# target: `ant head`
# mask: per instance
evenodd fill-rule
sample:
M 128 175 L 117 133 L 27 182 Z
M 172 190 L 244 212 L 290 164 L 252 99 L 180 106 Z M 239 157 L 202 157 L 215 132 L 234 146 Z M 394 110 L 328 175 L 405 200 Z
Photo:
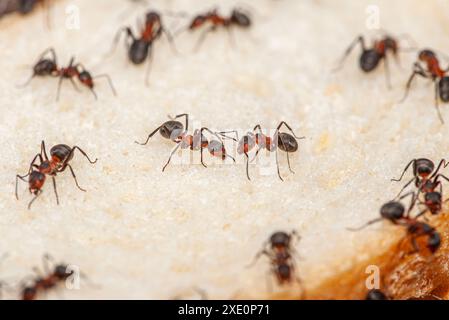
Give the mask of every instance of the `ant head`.
M 438 205 L 442 203 L 442 196 L 440 192 L 430 192 L 425 194 L 425 203 L 429 205 Z
M 383 205 L 380 210 L 380 213 L 382 217 L 392 222 L 395 222 L 400 219 L 404 217 L 405 209 L 403 205 L 399 202 L 394 201 L 390 201 Z
M 380 61 L 382 56 L 374 49 L 367 49 L 369 50 L 364 50 L 361 55 L 359 61 L 359 65 L 361 69 L 365 72 L 370 72 L 375 69 L 378 65 Z
M 232 11 L 231 18 L 232 23 L 233 23 L 241 27 L 250 27 L 251 25 L 251 20 L 249 16 L 241 11 L 242 10 L 235 9 Z
M 86 86 L 92 89 L 94 86 L 93 79 L 90 73 L 89 72 L 84 70 L 85 71 L 80 72 L 78 76 L 79 81 Z
M 151 24 L 157 22 L 161 20 L 161 17 L 159 13 L 155 11 L 151 11 L 146 14 L 146 22 L 147 24 Z
M 193 30 L 201 26 L 207 21 L 207 17 L 203 15 L 199 15 L 194 18 L 189 26 L 189 29 L 192 30 Z
M 162 125 L 159 130 L 160 133 L 164 138 L 169 139 L 175 142 L 179 140 L 179 139 L 182 135 L 184 131 L 184 127 L 182 123 L 178 121 L 174 120 L 169 120 Z
M 64 279 L 67 278 L 74 273 L 73 270 L 69 270 L 68 272 L 68 266 L 63 264 L 62 264 L 55 266 L 54 272 L 55 276 L 60 279 Z
M 71 155 L 71 148 L 67 145 L 63 144 L 59 144 L 54 146 L 50 149 L 50 154 L 52 158 L 53 161 L 57 162 L 61 162 L 66 160 L 67 159 L 67 161 L 71 160 L 73 157 L 73 152 Z M 70 155 L 70 158 L 68 159 L 66 158 Z
M 284 232 L 275 232 L 270 238 L 271 247 L 274 248 L 288 248 L 290 245 L 291 236 L 288 234 Z
M 388 300 L 387 296 L 380 290 L 378 289 L 371 289 L 367 294 L 365 300 Z
M 55 62 L 51 60 L 47 59 L 41 59 L 41 60 L 37 62 L 35 66 L 33 68 L 34 75 L 40 76 L 44 76 L 51 75 L 57 70 L 57 66 Z
M 132 63 L 137 64 L 135 65 L 141 64 L 145 61 L 148 56 L 149 51 L 151 47 L 152 43 L 147 41 L 143 39 L 137 39 L 134 41 L 132 41 L 131 45 L 128 52 L 128 56 Z
M 286 281 L 290 280 L 292 268 L 287 264 L 284 263 L 277 266 L 277 272 L 278 276 L 281 280 Z
M 441 242 L 441 238 L 438 232 L 434 231 L 430 234 L 430 235 L 427 242 L 427 246 L 429 250 L 433 253 L 434 253 L 439 249 Z
M 294 137 L 290 134 L 280 132 L 282 133 L 278 133 L 278 146 L 280 150 L 287 152 L 295 152 L 297 151 L 299 146 L 297 141 L 295 137 Z
M 432 51 L 428 49 L 423 49 L 425 50 L 420 51 L 418 55 L 419 60 L 423 61 L 424 62 L 428 61 L 428 60 L 436 57 L 435 53 Z
M 431 160 L 423 158 L 419 159 L 417 159 L 415 163 L 415 175 L 417 175 L 421 177 L 421 178 L 425 178 L 429 176 L 433 171 L 435 166 L 434 165 L 434 164 Z
M 439 89 L 440 97 L 443 102 L 449 102 L 449 77 L 447 76 L 443 76 L 438 83 Z

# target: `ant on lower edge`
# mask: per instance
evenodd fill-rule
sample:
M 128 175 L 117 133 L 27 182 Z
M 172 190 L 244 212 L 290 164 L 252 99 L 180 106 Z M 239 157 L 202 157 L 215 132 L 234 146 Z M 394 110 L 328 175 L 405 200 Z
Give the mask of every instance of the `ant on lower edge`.
M 41 77 L 50 76 L 59 78 L 56 100 L 57 102 L 59 100 L 62 82 L 65 79 L 69 79 L 76 91 L 80 91 L 79 90 L 73 78 L 77 78 L 79 82 L 90 90 L 97 100 L 97 95 L 94 89 L 95 84 L 93 79 L 106 78 L 110 86 L 112 93 L 116 96 L 117 94 L 109 75 L 103 74 L 92 76 L 81 63 L 75 63 L 75 58 L 72 57 L 67 67 L 58 67 L 56 54 L 54 48 L 47 48 L 40 56 L 38 60 L 33 67 L 33 72 L 30 78 L 22 85 L 19 87 L 25 87 L 37 76 Z M 45 56 L 50 55 L 50 58 Z
M 201 154 L 201 164 L 205 167 L 207 167 L 203 160 L 203 150 L 207 149 L 212 156 L 220 158 L 224 160 L 228 157 L 235 161 L 233 157 L 227 154 L 222 138 L 228 138 L 222 133 L 213 132 L 205 126 L 200 129 L 196 129 L 193 134 L 187 134 L 188 128 L 188 114 L 179 114 L 170 120 L 165 122 L 148 135 L 146 141 L 142 143 L 135 141 L 135 143 L 142 145 L 147 145 L 151 137 L 158 132 L 160 133 L 162 137 L 176 143 L 176 145 L 172 151 L 169 158 L 161 171 L 164 171 L 169 164 L 173 155 L 174 155 L 179 148 L 184 149 L 188 148 L 193 151 L 197 151 L 200 150 Z M 217 140 L 213 139 L 208 140 L 203 133 L 205 131 L 217 138 Z M 176 120 L 183 117 L 185 118 L 185 127 L 180 121 Z M 230 137 L 229 139 L 236 141 L 236 139 Z
M 51 158 L 48 157 L 44 141 L 41 142 L 41 151 L 35 156 L 30 164 L 29 170 L 26 175 L 16 175 L 15 195 L 18 200 L 18 179 L 28 183 L 29 187 L 29 192 L 35 196 L 30 202 L 27 209 L 30 209 L 33 202 L 41 195 L 43 187 L 45 183 L 47 175 L 51 176 L 57 203 L 59 206 L 59 197 L 57 191 L 55 178 L 57 174 L 65 171 L 67 167 L 68 167 L 75 181 L 76 185 L 81 191 L 86 192 L 86 190 L 80 187 L 73 169 L 69 162 L 73 159 L 74 153 L 77 149 L 91 164 L 95 164 L 97 160 L 92 161 L 86 153 L 80 148 L 78 146 L 70 147 L 64 144 L 60 144 L 53 146 L 50 150 L 50 154 Z M 37 160 L 41 161 L 39 165 L 35 164 Z M 24 179 L 29 176 L 28 181 Z
M 292 244 L 294 236 L 298 242 L 302 238 L 294 231 L 288 233 L 281 231 L 273 233 L 264 245 L 262 250 L 257 253 L 252 263 L 248 267 L 254 265 L 261 256 L 264 255 L 268 257 L 272 266 L 272 272 L 275 276 L 279 285 L 286 285 L 295 282 L 302 286 L 302 282 L 299 276 L 295 275 L 295 266 L 293 258 L 293 254 L 295 253 L 295 249 Z M 305 292 L 302 288 L 302 297 L 305 297 Z

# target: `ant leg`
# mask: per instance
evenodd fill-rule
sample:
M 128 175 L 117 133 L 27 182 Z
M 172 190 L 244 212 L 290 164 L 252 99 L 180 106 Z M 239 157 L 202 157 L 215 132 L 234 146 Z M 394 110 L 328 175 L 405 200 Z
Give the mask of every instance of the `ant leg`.
M 252 180 L 250 179 L 249 170 L 249 157 L 247 153 L 248 152 L 244 152 L 244 154 L 246 158 L 246 172 L 248 180 Z
M 110 86 L 112 93 L 113 91 L 114 96 L 117 96 L 117 93 L 114 86 L 112 81 L 109 75 L 105 74 L 101 74 L 96 76 L 92 79 L 101 78 L 106 78 Z
M 66 165 L 69 167 L 69 168 L 71 172 L 73 178 L 74 178 L 76 185 L 78 188 L 79 189 L 84 192 L 86 192 L 86 190 L 80 187 L 78 183 L 77 178 L 71 165 L 69 164 Z
M 164 172 L 166 168 L 169 164 L 173 155 L 174 155 L 181 145 L 180 141 L 172 151 L 166 163 L 162 169 L 162 172 Z
M 419 75 L 425 78 L 429 78 L 428 74 L 427 76 L 423 69 L 422 68 L 418 63 L 415 63 L 413 72 L 409 78 L 406 85 L 406 90 L 403 97 L 398 103 L 402 103 L 405 101 L 408 96 L 411 86 L 412 82 L 416 75 Z
M 43 155 L 48 162 L 48 156 L 47 154 L 44 140 L 42 140 L 41 145 L 41 155 L 42 157 Z M 41 161 L 42 163 L 42 160 Z
M 59 204 L 59 198 L 56 185 L 56 180 L 54 176 L 52 176 L 52 179 L 54 191 L 57 203 L 58 206 Z
M 152 65 L 152 58 L 153 60 L 152 49 L 150 45 L 149 50 L 148 57 L 148 61 L 147 68 L 145 72 L 145 84 L 148 88 L 149 84 L 149 77 Z
M 404 190 L 416 179 L 414 178 L 413 178 L 403 186 L 397 195 L 396 198 L 399 198 Z
M 285 121 L 281 121 L 276 130 L 276 131 L 280 131 L 279 130 L 282 126 L 283 125 L 289 130 L 296 139 L 305 139 L 305 137 L 300 137 L 296 136 L 296 135 L 291 128 Z
M 290 162 L 289 153 L 290 152 L 286 151 L 287 155 L 287 159 L 289 170 L 291 173 L 295 174 L 295 173 L 291 168 Z M 283 140 L 281 138 L 281 142 L 285 149 L 285 144 Z
M 159 126 L 159 127 L 154 130 L 154 131 L 149 134 L 145 142 L 144 143 L 140 143 L 137 141 L 134 142 L 137 144 L 142 145 L 146 145 L 151 137 L 160 130 L 162 126 Z
M 193 51 L 196 52 L 198 52 L 208 33 L 214 30 L 215 30 L 215 26 L 213 26 L 203 31 L 196 44 Z
M 372 220 L 365 224 L 359 227 L 355 228 L 345 228 L 349 231 L 355 231 L 353 232 L 361 230 L 368 226 L 381 221 L 384 219 L 382 218 L 377 218 L 373 220 Z
M 410 166 L 411 165 L 415 166 L 416 164 L 416 159 L 411 160 L 408 164 L 407 164 L 402 173 L 399 179 L 392 178 L 391 181 L 400 182 L 402 179 L 404 175 Z
M 121 36 L 122 32 L 126 32 L 127 39 L 130 38 L 134 41 L 136 40 L 136 39 L 130 27 L 121 27 L 117 32 L 113 40 L 113 42 L 111 48 L 107 54 L 105 55 L 108 57 L 112 55 L 114 53 Z
M 42 191 L 40 190 L 35 194 L 35 198 L 34 196 L 33 199 L 29 202 L 28 207 L 29 211 L 31 208 L 31 206 L 36 199 L 42 194 Z
M 225 131 L 217 132 L 219 135 L 226 139 L 228 139 L 232 140 L 236 142 L 239 140 L 238 133 L 236 130 L 231 130 L 233 131 Z M 224 135 L 228 133 L 232 133 L 235 134 L 236 138 L 234 138 Z
M 362 51 L 365 51 L 366 49 L 364 38 L 363 36 L 360 36 L 356 37 L 346 50 L 343 55 L 340 59 L 338 66 L 331 71 L 334 72 L 338 71 L 343 67 L 345 59 L 346 59 L 357 44 L 360 44 L 362 48 Z
M 385 56 L 384 61 L 385 77 L 386 75 L 387 88 L 390 89 L 392 88 L 391 82 L 389 69 L 388 60 L 387 56 Z
M 61 88 L 62 83 L 63 79 L 63 78 L 61 75 L 58 82 L 57 92 L 56 101 L 59 101 Z
M 427 208 L 423 210 L 418 214 L 413 218 L 416 219 L 417 219 L 425 214 L 428 210 Z
M 174 54 L 177 55 L 179 54 L 179 51 L 178 51 L 174 42 L 173 35 L 172 37 L 171 33 L 164 28 L 161 28 L 162 32 L 166 37 L 170 45 L 170 47 Z
M 95 164 L 98 160 L 98 158 L 97 158 L 93 161 L 91 160 L 84 150 L 83 150 L 77 146 L 74 146 L 71 150 L 67 158 L 68 159 L 70 159 L 72 155 L 73 155 L 75 150 L 78 150 L 81 154 L 87 158 L 87 159 L 91 164 Z M 65 161 L 64 165 L 66 164 L 68 160 Z
M 439 86 L 437 81 L 433 81 L 435 82 L 435 107 L 437 111 L 438 115 L 438 116 L 442 124 L 444 124 L 444 120 L 441 114 L 439 106 Z
M 276 146 L 275 155 L 276 162 L 277 168 L 277 172 L 279 177 L 281 181 L 284 181 L 282 177 L 281 177 L 279 164 L 278 157 L 278 149 Z
M 19 200 L 18 193 L 18 179 L 19 179 L 25 182 L 29 182 L 24 179 L 28 176 L 29 176 L 29 172 L 28 174 L 22 176 L 18 175 L 16 175 L 15 194 L 16 198 L 18 200 Z
M 249 268 L 255 265 L 258 260 L 262 255 L 266 255 L 266 256 L 270 257 L 270 253 L 265 249 L 263 249 L 257 253 L 254 258 L 252 262 L 245 267 L 248 268 Z M 266 245 L 267 244 L 263 245 L 266 246 Z
M 203 133 L 204 128 L 201 128 L 200 131 L 200 160 L 202 165 L 206 168 L 207 168 L 207 166 L 204 162 L 203 157 L 203 149 L 204 149 L 202 141 Z
M 431 179 L 436 176 L 437 176 L 439 171 L 441 168 L 442 165 L 444 169 L 449 163 L 449 162 L 446 162 L 445 159 L 441 159 L 436 169 L 433 174 L 428 178 Z

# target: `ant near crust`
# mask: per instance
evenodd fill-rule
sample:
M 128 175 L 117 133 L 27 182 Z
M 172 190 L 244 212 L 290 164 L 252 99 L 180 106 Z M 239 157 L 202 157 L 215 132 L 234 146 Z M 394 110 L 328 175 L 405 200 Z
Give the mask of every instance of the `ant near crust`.
M 142 64 L 148 59 L 148 66 L 145 75 L 145 84 L 149 85 L 149 76 L 153 54 L 152 56 L 152 50 L 154 41 L 160 38 L 164 34 L 167 38 L 173 51 L 176 53 L 177 51 L 174 45 L 173 38 L 163 24 L 161 15 L 155 11 L 150 11 L 146 13 L 144 25 L 139 25 L 139 36 L 135 35 L 129 26 L 120 28 L 114 38 L 112 47 L 109 54 L 110 55 L 114 52 L 117 45 L 120 40 L 121 34 L 125 32 L 126 36 L 125 43 L 128 54 L 128 58 L 133 64 L 138 65 Z
M 387 87 L 391 90 L 391 82 L 388 61 L 389 54 L 391 54 L 399 66 L 399 56 L 398 54 L 400 50 L 405 51 L 411 50 L 413 48 L 401 49 L 399 43 L 399 37 L 394 37 L 385 33 L 380 39 L 374 40 L 371 47 L 367 46 L 363 34 L 356 37 L 346 50 L 341 58 L 338 66 L 332 71 L 334 72 L 342 69 L 345 61 L 357 44 L 359 44 L 361 48 L 361 54 L 359 58 L 359 66 L 362 71 L 366 73 L 369 73 L 377 69 L 381 61 L 384 61 L 384 65 Z
M 444 124 L 444 120 L 441 114 L 439 106 L 439 99 L 446 103 L 449 102 L 449 77 L 447 74 L 449 67 L 445 69 L 441 68 L 439 60 L 436 54 L 433 50 L 426 49 L 419 51 L 418 57 L 418 61 L 414 63 L 412 73 L 406 84 L 406 90 L 404 96 L 399 103 L 401 103 L 405 101 L 409 93 L 412 82 L 416 76 L 420 76 L 424 78 L 429 79 L 434 82 L 435 87 L 434 91 L 435 107 L 439 118 L 442 124 Z M 426 69 L 420 63 L 425 64 Z
M 49 76 L 54 77 L 58 77 L 59 79 L 57 90 L 56 101 L 59 100 L 62 82 L 65 79 L 69 79 L 77 92 L 79 90 L 73 78 L 77 78 L 79 82 L 90 90 L 97 100 L 97 95 L 94 89 L 95 86 L 94 79 L 102 78 L 106 78 L 115 97 L 117 94 L 109 75 L 103 74 L 92 76 L 81 63 L 75 63 L 74 57 L 71 58 L 68 66 L 59 68 L 55 51 L 53 48 L 47 48 L 40 56 L 38 60 L 33 67 L 33 72 L 29 79 L 23 84 L 18 87 L 26 87 L 36 76 L 43 77 Z
M 235 159 L 231 156 L 227 154 L 222 138 L 227 138 L 236 141 L 236 139 L 225 136 L 224 133 L 218 133 L 212 131 L 206 127 L 202 127 L 201 129 L 196 129 L 193 134 L 187 134 L 188 130 L 189 118 L 188 114 L 179 114 L 170 120 L 165 122 L 149 134 L 145 142 L 141 143 L 137 141 L 134 142 L 141 145 L 146 145 L 153 136 L 158 132 L 160 133 L 162 137 L 176 143 L 176 145 L 172 151 L 165 165 L 163 166 L 162 171 L 164 171 L 169 164 L 173 155 L 174 155 L 179 148 L 184 149 L 188 148 L 193 151 L 201 151 L 201 164 L 205 167 L 207 167 L 203 159 L 203 150 L 207 149 L 212 156 L 220 158 L 223 160 L 230 157 L 235 163 Z M 205 131 L 212 135 L 212 139 L 208 139 L 203 133 Z M 176 119 L 183 118 L 185 119 L 185 125 Z
M 43 191 L 42 189 L 45 183 L 47 175 L 52 177 L 53 186 L 58 206 L 59 204 L 59 198 L 56 186 L 56 178 L 57 174 L 63 172 L 68 168 L 69 168 L 76 185 L 81 191 L 86 192 L 86 190 L 80 187 L 73 169 L 69 162 L 73 159 L 74 153 L 77 149 L 91 164 L 95 164 L 97 160 L 92 161 L 86 153 L 80 148 L 78 146 L 70 147 L 64 144 L 60 144 L 53 146 L 50 150 L 50 154 L 51 158 L 48 157 L 44 141 L 41 142 L 41 151 L 34 158 L 30 164 L 29 170 L 26 175 L 16 175 L 15 194 L 17 200 L 19 199 L 18 194 L 18 179 L 28 183 L 29 187 L 29 192 L 34 195 L 33 199 L 29 202 L 28 209 L 30 209 L 33 202 L 41 195 Z M 41 161 L 39 165 L 35 164 L 37 160 Z M 24 179 L 28 176 L 28 181 Z

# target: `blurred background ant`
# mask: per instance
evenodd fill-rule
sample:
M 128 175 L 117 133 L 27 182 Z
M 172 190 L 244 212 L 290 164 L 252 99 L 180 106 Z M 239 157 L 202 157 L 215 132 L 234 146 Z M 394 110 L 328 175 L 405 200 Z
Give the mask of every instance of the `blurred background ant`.
M 449 70 L 449 67 L 445 69 L 441 68 L 439 60 L 436 54 L 433 50 L 425 49 L 419 52 L 418 57 L 418 61 L 414 63 L 412 73 L 407 82 L 404 96 L 399 103 L 401 103 L 405 101 L 410 90 L 412 82 L 417 75 L 433 81 L 435 86 L 434 92 L 435 106 L 441 123 L 444 124 L 444 120 L 439 109 L 439 99 L 446 103 L 449 102 L 449 76 L 446 75 Z M 425 68 L 420 64 L 421 63 L 425 63 Z
M 92 161 L 86 153 L 80 148 L 78 146 L 70 147 L 64 144 L 60 144 L 53 146 L 50 150 L 50 154 L 51 158 L 48 157 L 44 141 L 41 142 L 41 151 L 35 156 L 30 164 L 29 170 L 26 175 L 16 175 L 15 195 L 17 200 L 19 199 L 18 194 L 18 179 L 28 183 L 30 193 L 34 195 L 34 197 L 30 202 L 27 209 L 30 209 L 33 202 L 41 195 L 43 186 L 45 185 L 46 175 L 51 176 L 57 203 L 59 206 L 59 198 L 56 186 L 56 182 L 55 178 L 58 173 L 65 171 L 67 167 L 68 167 L 77 186 L 81 191 L 86 192 L 86 190 L 80 187 L 73 169 L 69 162 L 73 159 L 74 153 L 77 149 L 91 164 L 95 164 L 97 160 Z M 39 165 L 35 164 L 37 160 L 41 161 Z M 29 177 L 27 182 L 24 178 Z
M 301 297 L 305 299 L 305 290 L 302 285 L 302 281 L 298 275 L 296 275 L 294 258 L 293 255 L 297 253 L 293 245 L 293 239 L 299 240 L 302 238 L 294 231 L 288 233 L 281 231 L 273 233 L 263 246 L 262 250 L 257 253 L 252 263 L 247 267 L 250 267 L 254 265 L 262 255 L 267 256 L 271 264 L 271 271 L 280 286 L 284 285 L 296 283 L 301 286 Z
M 383 60 L 384 65 L 387 87 L 391 89 L 391 81 L 388 60 L 389 53 L 393 57 L 398 65 L 400 65 L 399 58 L 399 51 L 408 51 L 414 48 L 401 48 L 399 42 L 399 37 L 407 37 L 408 41 L 412 41 L 408 35 L 403 35 L 398 37 L 394 37 L 383 32 L 385 34 L 379 39 L 373 40 L 371 47 L 366 46 L 365 36 L 359 35 L 348 47 L 341 58 L 338 66 L 332 71 L 335 72 L 343 68 L 345 61 L 357 44 L 359 44 L 361 48 L 361 54 L 359 58 L 359 66 L 362 71 L 368 74 L 376 69 Z
M 17 12 L 23 15 L 27 15 L 34 11 L 34 10 L 39 4 L 46 12 L 45 18 L 47 27 L 51 28 L 50 14 L 51 4 L 52 0 L 0 0 L 0 19 L 4 15 L 12 13 Z

